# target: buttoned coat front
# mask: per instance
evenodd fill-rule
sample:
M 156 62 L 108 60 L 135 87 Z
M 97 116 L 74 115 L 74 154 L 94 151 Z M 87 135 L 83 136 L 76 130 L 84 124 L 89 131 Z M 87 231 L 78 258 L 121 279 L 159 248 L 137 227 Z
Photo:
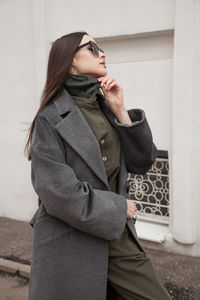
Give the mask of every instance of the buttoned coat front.
M 99 93 L 97 99 L 101 108 L 110 122 L 116 129 L 120 137 L 122 146 L 121 150 L 120 173 L 118 179 L 118 193 L 114 193 L 109 190 L 109 186 L 102 156 L 98 142 L 92 131 L 69 93 L 64 89 L 60 96 L 45 107 L 37 116 L 31 143 L 31 177 L 33 186 L 38 196 L 40 206 L 30 221 L 34 232 L 29 294 L 29 300 L 105 300 L 106 296 L 108 261 L 109 242 L 119 238 L 127 224 L 136 242 L 143 252 L 142 247 L 138 241 L 133 220 L 127 220 L 127 178 L 128 172 L 139 174 L 145 174 L 155 160 L 157 151 L 152 139 L 152 135 L 143 110 L 137 109 L 127 110 L 132 121 L 132 125 L 120 124 L 110 109 L 106 100 Z

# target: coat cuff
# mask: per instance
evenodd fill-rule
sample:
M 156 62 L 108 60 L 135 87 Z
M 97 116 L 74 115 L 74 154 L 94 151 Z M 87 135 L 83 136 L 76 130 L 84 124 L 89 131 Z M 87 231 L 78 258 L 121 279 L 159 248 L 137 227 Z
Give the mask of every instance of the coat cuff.
M 114 121 L 117 126 L 124 127 L 133 127 L 138 125 L 139 124 L 143 123 L 145 119 L 145 114 L 143 110 L 141 109 L 130 109 L 132 110 L 127 110 L 129 116 L 132 122 L 132 124 L 131 125 L 125 124 L 121 124 L 115 116 Z

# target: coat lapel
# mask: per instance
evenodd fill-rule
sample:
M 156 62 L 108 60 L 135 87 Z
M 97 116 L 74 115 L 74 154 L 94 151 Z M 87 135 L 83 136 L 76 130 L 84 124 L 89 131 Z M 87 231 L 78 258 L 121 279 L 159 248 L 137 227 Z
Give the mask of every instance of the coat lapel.
M 91 129 L 78 107 L 69 93 L 64 89 L 62 93 L 54 102 L 55 105 L 59 113 L 62 117 L 62 120 L 56 125 L 56 129 L 62 137 L 81 157 L 86 163 L 93 171 L 106 185 L 109 188 L 106 171 L 102 160 L 102 156 L 100 148 L 97 140 Z

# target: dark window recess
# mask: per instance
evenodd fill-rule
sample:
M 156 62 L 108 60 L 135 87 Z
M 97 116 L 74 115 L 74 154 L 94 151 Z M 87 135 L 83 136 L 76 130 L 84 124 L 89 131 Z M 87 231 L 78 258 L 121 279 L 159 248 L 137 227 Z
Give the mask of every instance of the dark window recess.
M 158 154 L 156 160 L 149 171 L 144 175 L 140 175 L 129 173 L 128 180 L 127 178 L 129 189 L 129 198 L 135 200 L 140 215 L 144 215 L 149 216 L 155 215 L 163 217 L 169 217 L 169 172 L 168 155 L 168 151 L 162 150 L 158 150 Z

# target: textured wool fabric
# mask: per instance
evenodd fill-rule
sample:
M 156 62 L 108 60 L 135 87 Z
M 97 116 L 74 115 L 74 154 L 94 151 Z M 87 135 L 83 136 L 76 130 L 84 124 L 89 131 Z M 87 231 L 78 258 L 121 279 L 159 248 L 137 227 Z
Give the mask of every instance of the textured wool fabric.
M 101 108 L 120 135 L 122 147 L 120 161 L 120 172 L 118 178 L 118 193 L 110 192 L 107 177 L 98 142 L 91 129 L 69 93 L 64 89 L 56 100 L 47 105 L 37 116 L 31 143 L 31 178 L 34 189 L 41 201 L 40 206 L 30 221 L 34 231 L 31 271 L 29 289 L 29 300 L 106 300 L 109 241 L 118 240 L 127 224 L 137 245 L 142 249 L 137 237 L 134 222 L 127 220 L 127 205 L 125 200 L 127 193 L 127 167 L 130 172 L 138 172 L 143 175 L 150 168 L 156 157 L 156 148 L 143 110 L 134 109 L 127 111 L 134 125 L 128 127 L 118 123 L 104 100 L 99 102 Z
M 77 75 L 69 74 L 67 77 L 66 84 L 66 88 L 70 95 L 87 98 L 91 99 L 92 98 L 95 96 L 101 85 L 97 78 L 87 77 L 89 76 Z

